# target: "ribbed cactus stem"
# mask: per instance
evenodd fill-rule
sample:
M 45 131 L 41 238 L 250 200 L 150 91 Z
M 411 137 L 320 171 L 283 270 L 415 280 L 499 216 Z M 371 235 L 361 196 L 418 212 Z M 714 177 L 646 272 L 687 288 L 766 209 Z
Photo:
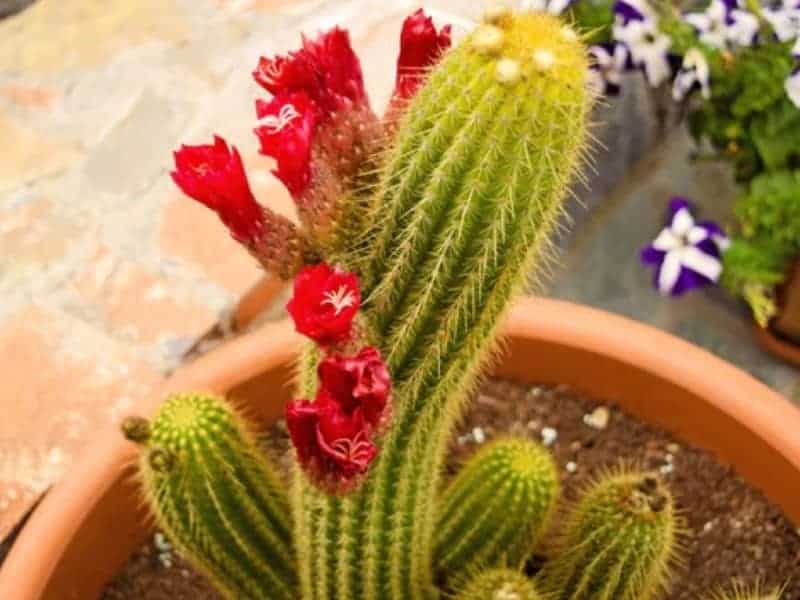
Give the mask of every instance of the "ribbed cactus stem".
M 544 597 L 539 594 L 531 581 L 518 571 L 507 568 L 496 568 L 480 572 L 467 582 L 464 587 L 456 593 L 455 600 L 544 600 Z
M 433 597 L 435 496 L 449 436 L 483 363 L 495 346 L 496 328 L 514 293 L 521 289 L 528 276 L 539 271 L 570 180 L 584 148 L 588 104 L 585 51 L 577 36 L 556 18 L 543 14 L 507 15 L 492 25 L 483 24 L 433 70 L 401 119 L 393 145 L 388 149 L 370 206 L 369 229 L 364 240 L 354 240 L 349 267 L 360 274 L 366 302 L 362 309 L 367 335 L 387 359 L 393 382 L 393 421 L 387 433 L 379 440 L 379 453 L 361 489 L 345 498 L 332 498 L 316 490 L 298 472 L 294 502 L 303 595 L 309 598 L 390 599 Z M 313 381 L 313 361 L 308 361 L 302 381 Z
M 436 543 L 437 567 L 451 579 L 481 568 L 501 565 L 520 568 L 529 556 L 547 528 L 559 495 L 559 478 L 553 458 L 545 448 L 527 439 L 510 437 L 500 439 L 488 444 L 470 458 L 444 492 L 439 511 L 439 520 L 436 527 Z
M 648 600 L 662 593 L 668 578 L 671 563 L 675 560 L 678 546 L 677 537 L 679 526 L 671 494 L 657 478 L 651 475 L 624 472 L 604 477 L 590 487 L 571 514 L 564 533 L 559 552 L 546 565 L 540 576 L 540 588 L 563 600 Z
M 145 494 L 159 526 L 176 545 L 183 555 L 208 577 L 227 598 L 282 599 L 296 598 L 297 583 L 295 560 L 292 547 L 290 510 L 287 496 L 279 477 L 256 446 L 241 420 L 222 398 L 211 395 L 179 394 L 167 399 L 152 422 L 148 424 L 141 418 L 128 418 L 123 425 L 123 431 L 129 439 L 146 446 L 140 460 L 140 473 Z

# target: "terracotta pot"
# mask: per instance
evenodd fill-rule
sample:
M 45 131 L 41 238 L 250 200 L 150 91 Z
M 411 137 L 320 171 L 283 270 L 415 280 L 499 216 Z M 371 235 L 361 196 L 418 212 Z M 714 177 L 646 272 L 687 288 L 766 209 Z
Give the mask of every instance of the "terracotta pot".
M 519 300 L 504 322 L 503 332 L 507 337 L 506 353 L 494 372 L 498 376 L 531 383 L 563 383 L 595 398 L 616 403 L 646 421 L 665 428 L 687 442 L 714 452 L 722 462 L 732 463 L 751 484 L 761 489 L 798 524 L 800 517 L 800 412 L 781 396 L 729 364 L 688 343 L 650 327 L 601 311 L 557 301 L 531 298 Z M 136 448 L 123 440 L 111 424 L 97 438 L 66 479 L 50 492 L 17 540 L 0 574 L 0 598 L 19 600 L 85 600 L 94 598 L 150 533 L 131 474 Z M 191 389 L 225 391 L 265 424 L 277 417 L 290 394 L 291 364 L 302 342 L 287 322 L 270 324 L 231 342 L 175 372 L 160 392 Z M 152 413 L 158 398 L 143 401 L 136 413 Z
M 785 282 L 777 288 L 776 293 L 778 308 L 778 315 L 771 320 L 767 328 L 758 327 L 756 331 L 756 339 L 761 347 L 774 355 L 795 366 L 800 367 L 800 260 L 795 260 L 788 272 Z

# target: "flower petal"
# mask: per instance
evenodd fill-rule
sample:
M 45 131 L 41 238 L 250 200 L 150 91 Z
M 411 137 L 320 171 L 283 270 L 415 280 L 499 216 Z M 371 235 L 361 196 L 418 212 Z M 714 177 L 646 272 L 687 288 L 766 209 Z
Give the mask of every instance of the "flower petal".
M 674 250 L 667 253 L 662 263 L 657 276 L 657 286 L 660 292 L 665 295 L 672 293 L 674 287 L 681 273 L 682 265 L 680 250 Z

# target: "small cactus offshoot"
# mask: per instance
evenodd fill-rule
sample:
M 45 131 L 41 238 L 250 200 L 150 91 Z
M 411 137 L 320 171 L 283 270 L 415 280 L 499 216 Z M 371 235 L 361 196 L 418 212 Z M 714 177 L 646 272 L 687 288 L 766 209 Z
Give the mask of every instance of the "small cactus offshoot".
M 671 563 L 677 558 L 679 525 L 671 493 L 655 475 L 623 471 L 600 479 L 590 487 L 569 515 L 559 550 L 545 566 L 539 577 L 541 589 L 552 593 L 561 600 L 647 600 L 658 597 L 668 582 Z
M 736 582 L 729 588 L 722 590 L 708 596 L 707 600 L 782 600 L 782 588 L 778 587 L 770 589 L 764 589 L 762 585 L 757 585 L 749 587 L 737 582 Z
M 527 439 L 510 437 L 499 439 L 485 446 L 469 459 L 443 493 L 436 530 L 437 567 L 451 578 L 485 567 L 501 563 L 519 568 L 529 556 L 548 526 L 559 495 L 559 477 L 553 458 L 544 447 Z
M 480 572 L 468 581 L 455 595 L 455 600 L 545 600 L 545 597 L 538 593 L 532 581 L 519 571 L 507 568 L 495 568 Z
M 143 445 L 139 470 L 145 492 L 159 528 L 166 532 L 184 556 L 202 572 L 229 598 L 272 599 L 296 598 L 297 583 L 295 561 L 291 538 L 292 525 L 286 491 L 278 475 L 260 451 L 241 420 L 222 398 L 211 395 L 177 394 L 167 399 L 151 423 L 136 417 L 125 419 L 122 430 L 130 440 Z

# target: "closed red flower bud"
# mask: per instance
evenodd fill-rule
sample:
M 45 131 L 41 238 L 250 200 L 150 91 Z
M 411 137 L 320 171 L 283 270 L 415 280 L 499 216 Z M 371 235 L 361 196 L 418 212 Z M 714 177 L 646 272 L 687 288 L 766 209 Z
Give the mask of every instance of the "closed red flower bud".
M 350 337 L 353 320 L 360 306 L 360 290 L 357 276 L 337 268 L 332 268 L 325 262 L 303 268 L 295 278 L 293 295 L 287 305 L 287 309 L 294 321 L 296 330 L 323 346 L 327 346 L 345 341 Z
M 414 95 L 423 80 L 425 70 L 436 63 L 444 51 L 451 46 L 451 26 L 447 25 L 437 32 L 436 28 L 431 18 L 426 16 L 423 10 L 419 9 L 405 20 L 402 28 L 400 42 L 400 51 L 397 63 L 395 97 L 406 99 Z
M 305 191 L 311 179 L 311 147 L 316 125 L 316 113 L 307 94 L 302 92 L 281 92 L 269 102 L 256 100 L 256 113 L 262 124 L 255 130 L 260 142 L 260 152 L 275 159 L 278 166 L 273 172 L 285 185 L 293 197 L 297 198 Z
M 332 355 L 323 359 L 318 368 L 321 393 L 327 394 L 348 413 L 360 410 L 367 426 L 372 430 L 379 428 L 386 420 L 388 413 L 388 405 L 391 387 L 389 372 L 378 350 L 373 347 L 367 347 L 354 356 Z
M 234 238 L 245 244 L 252 244 L 265 233 L 265 221 L 262 207 L 256 201 L 248 183 L 241 158 L 237 150 L 231 147 L 220 136 L 214 136 L 214 144 L 191 146 L 183 145 L 178 151 L 174 152 L 175 170 L 171 172 L 171 177 L 184 193 L 215 211 L 223 222 L 229 229 Z

